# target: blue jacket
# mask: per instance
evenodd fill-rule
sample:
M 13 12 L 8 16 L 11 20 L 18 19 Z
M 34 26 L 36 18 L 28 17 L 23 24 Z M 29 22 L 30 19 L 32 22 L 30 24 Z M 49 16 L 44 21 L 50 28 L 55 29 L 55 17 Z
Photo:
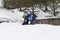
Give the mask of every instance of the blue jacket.
M 30 11 L 29 18 L 28 16 L 29 21 L 32 21 L 33 20 L 33 16 L 31 12 Z
M 34 22 L 32 21 L 36 20 L 36 18 L 37 16 L 31 12 L 30 13 L 29 18 L 30 19 L 28 20 Z

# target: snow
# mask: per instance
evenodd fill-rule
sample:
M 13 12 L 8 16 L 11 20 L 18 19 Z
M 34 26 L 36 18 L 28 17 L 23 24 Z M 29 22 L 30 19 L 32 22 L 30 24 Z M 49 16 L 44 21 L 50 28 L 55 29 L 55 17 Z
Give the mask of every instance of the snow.
M 24 13 L 24 12 L 17 11 L 20 9 L 16 8 L 18 9 L 8 10 L 4 8 L 2 8 L 1 7 L 3 7 L 3 2 L 2 4 L 3 0 L 0 0 L 0 16 L 0 21 L 4 21 L 17 22 L 23 22 L 23 18 L 22 17 Z M 42 6 L 42 7 L 40 10 L 39 7 L 35 7 L 34 9 L 36 10 L 34 10 L 36 15 L 37 15 L 37 20 L 44 19 L 48 19 L 55 18 L 59 18 L 60 17 L 60 13 L 57 14 L 57 16 L 52 16 L 54 15 L 50 12 L 46 12 L 46 13 L 41 10 L 42 8 L 44 10 L 45 8 L 45 6 Z M 48 7 L 47 6 L 48 10 L 52 10 L 50 9 L 52 8 Z M 59 7 L 56 11 L 59 11 L 60 9 Z M 25 7 L 21 8 L 24 9 L 25 9 Z M 58 6 L 60 4 L 59 2 Z M 32 12 L 31 8 L 30 9 Z
M 0 21 L 4 21 L 15 22 L 21 22 L 21 24 L 24 20 L 22 16 L 23 16 L 24 12 L 20 12 L 18 9 L 8 10 L 4 8 L 0 8 Z M 37 20 L 42 19 L 46 19 L 51 18 L 53 17 L 44 17 L 48 15 L 48 16 L 52 14 L 50 14 L 46 13 L 41 10 L 42 9 L 37 8 L 36 7 L 34 11 L 37 11 L 35 13 L 37 16 Z
M 23 16 L 24 13 L 23 12 L 19 12 L 18 9 L 10 10 L 6 10 L 8 9 L 3 8 L 3 2 L 2 4 L 3 0 L 0 0 L 0 23 L 1 21 L 8 22 L 6 21 L 13 22 L 20 22 L 20 24 L 23 20 L 22 16 Z
M 16 22 L 20 21 L 18 22 L 23 21 L 23 18 L 22 17 L 24 13 L 23 12 L 19 12 L 17 9 L 11 10 L 4 9 L 0 8 L 0 21 L 9 21 Z M 13 12 L 12 13 L 12 11 L 13 11 Z
M 0 25 L 0 40 L 60 40 L 60 26 L 54 26 L 46 24 L 42 24 L 30 25 L 22 25 L 19 23 L 3 23 L 1 24 Z
M 46 13 L 41 10 L 42 9 L 36 8 L 35 9 L 36 12 L 35 13 L 37 16 L 37 20 L 43 19 L 47 19 L 56 18 L 58 17 L 53 17 L 53 14 L 46 12 Z
M 22 23 L 24 20 L 23 16 L 24 12 L 21 12 L 17 9 L 9 10 L 4 8 L 0 8 L 0 21 L 2 21 L 7 22 L 5 21 L 12 22 L 18 22 Z M 36 16 L 37 14 L 37 20 L 44 19 L 48 19 L 55 18 L 59 18 L 57 17 L 53 17 L 53 15 L 52 14 L 43 12 L 41 9 L 37 8 L 35 8 L 35 11 L 34 9 Z
M 0 0 L 0 7 L 4 6 L 3 5 L 2 1 L 4 0 Z
M 21 25 L 22 21 L 23 23 L 23 18 L 22 17 L 24 13 L 25 12 L 19 12 L 18 9 L 10 10 L 8 10 L 4 8 L 0 8 L 0 16 L 0 21 L 9 21 L 9 23 L 7 23 L 5 22 L 0 24 L 0 40 L 60 40 L 60 26 L 55 26 L 46 24 L 42 24 L 28 25 Z M 50 16 L 52 15 L 47 13 L 46 13 L 41 10 L 42 9 L 37 8 L 34 10 L 38 12 L 35 12 L 38 17 L 36 18 L 39 19 L 43 19 L 54 18 L 58 18 L 56 17 L 44 17 L 49 15 Z M 2 3 L 1 5 L 2 1 L 3 0 L 0 0 L 0 7 L 2 6 Z

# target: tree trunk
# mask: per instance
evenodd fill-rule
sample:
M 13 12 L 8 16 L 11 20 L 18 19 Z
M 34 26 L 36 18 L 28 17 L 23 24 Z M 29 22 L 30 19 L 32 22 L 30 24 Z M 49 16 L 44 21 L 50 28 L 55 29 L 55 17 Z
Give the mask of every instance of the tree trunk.
M 21 9 L 20 7 L 20 11 L 23 11 Z
M 34 6 L 32 4 L 32 11 L 34 14 Z
M 54 16 L 56 16 L 55 9 L 54 0 L 53 1 L 53 12 Z
M 49 10 L 47 9 L 47 5 L 45 5 L 45 11 Z
M 45 11 L 49 10 L 47 8 L 47 1 L 45 0 Z
M 53 12 L 54 16 L 56 16 L 55 9 L 55 7 L 53 7 Z

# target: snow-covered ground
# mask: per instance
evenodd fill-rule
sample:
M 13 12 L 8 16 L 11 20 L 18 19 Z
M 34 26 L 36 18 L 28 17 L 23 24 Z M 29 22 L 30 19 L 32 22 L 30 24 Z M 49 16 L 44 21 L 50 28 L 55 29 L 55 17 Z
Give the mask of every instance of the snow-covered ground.
M 0 40 L 60 40 L 60 26 L 54 26 L 45 24 L 41 24 L 31 25 L 22 25 L 19 23 L 3 23 L 1 24 L 0 25 Z
M 28 25 L 21 25 L 21 23 L 23 20 L 23 18 L 22 17 L 24 13 L 22 12 L 20 12 L 16 9 L 12 10 L 8 10 L 4 8 L 1 8 L 0 9 L 0 21 L 9 21 L 9 23 L 7 23 L 5 22 L 0 24 L 0 40 L 60 40 L 60 26 L 55 26 L 46 24 L 42 24 Z M 38 16 L 37 19 L 43 19 L 48 17 L 43 17 L 51 14 L 45 13 L 40 9 L 36 8 L 38 9 L 35 9 L 39 11 L 37 13 L 39 14 L 35 14 Z M 0 1 L 0 7 L 1 7 L 2 3 L 1 5 L 1 0 Z M 56 18 L 56 17 L 55 16 L 55 18 Z M 14 22 L 15 22 L 15 23 L 14 24 Z

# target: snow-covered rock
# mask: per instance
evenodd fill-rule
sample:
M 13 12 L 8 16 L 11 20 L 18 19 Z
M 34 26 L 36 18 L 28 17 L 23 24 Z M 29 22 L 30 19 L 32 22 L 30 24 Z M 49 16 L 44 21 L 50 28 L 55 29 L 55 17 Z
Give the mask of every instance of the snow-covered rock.
M 23 18 L 22 17 L 24 13 L 23 12 L 19 12 L 17 9 L 13 10 L 13 12 L 10 10 L 4 9 L 0 9 L 0 21 L 13 21 L 14 22 L 23 21 Z M 3 19 L 5 20 L 2 20 Z
M 44 12 L 40 9 L 35 9 L 38 10 L 34 13 L 37 15 L 37 20 L 42 19 L 47 19 L 53 16 L 52 14 L 47 12 L 47 13 Z

